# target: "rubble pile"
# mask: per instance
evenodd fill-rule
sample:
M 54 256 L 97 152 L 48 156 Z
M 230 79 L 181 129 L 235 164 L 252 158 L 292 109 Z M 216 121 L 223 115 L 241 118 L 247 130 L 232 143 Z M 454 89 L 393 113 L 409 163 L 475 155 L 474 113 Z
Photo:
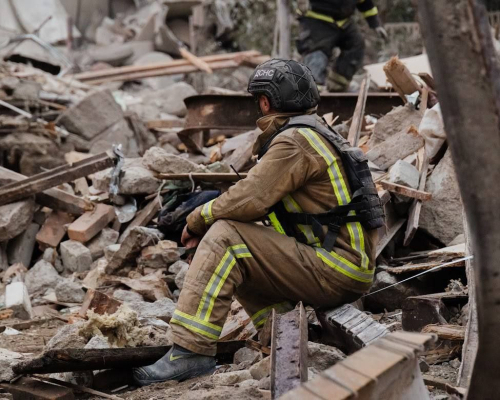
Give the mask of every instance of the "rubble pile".
M 0 50 L 4 59 L 0 68 L 0 381 L 9 382 L 19 374 L 42 374 L 45 379 L 55 379 L 105 392 L 119 388 L 124 398 L 180 398 L 269 398 L 271 387 L 271 318 L 259 333 L 241 305 L 235 299 L 219 340 L 217 373 L 177 385 L 167 383 L 137 390 L 124 372 L 111 380 L 101 374 L 156 361 L 148 349 L 160 356 L 169 348 L 169 325 L 194 251 L 181 246 L 180 237 L 187 215 L 196 207 L 214 198 L 240 177 L 221 182 L 221 174 L 245 173 L 257 162 L 250 152 L 259 131 L 237 126 L 224 129 L 189 130 L 190 96 L 197 96 L 200 86 L 190 72 L 200 75 L 204 65 L 230 67 L 231 84 L 245 89 L 248 68 L 262 60 L 257 52 L 236 55 L 225 53 L 192 59 L 186 52 L 190 27 L 203 32 L 204 23 L 190 25 L 200 12 L 174 2 L 137 1 L 85 25 L 76 20 L 71 41 L 66 32 L 38 30 L 41 39 L 49 45 L 35 52 L 27 45 Z M 438 96 L 433 87 L 419 81 L 416 93 L 399 93 L 402 104 L 383 114 L 361 116 L 359 146 L 365 153 L 386 214 L 386 226 L 379 229 L 376 278 L 370 293 L 355 307 L 349 304 L 341 312 L 351 313 L 377 334 L 372 339 L 401 331 L 435 333 L 439 344 L 421 355 L 420 368 L 427 378 L 442 378 L 454 386 L 469 316 L 465 268 L 466 248 L 460 195 L 441 117 Z M 307 306 L 309 328 L 307 371 L 310 380 L 371 341 L 332 311 L 324 318 Z M 356 120 L 336 121 L 334 128 L 346 137 Z M 89 369 L 72 365 L 61 368 L 58 362 L 72 355 Z M 218 2 L 220 35 L 225 35 L 223 5 Z M 116 364 L 96 366 L 99 351 Z M 80 40 L 84 43 L 68 53 L 59 46 L 66 41 L 68 48 Z M 235 95 L 218 87 L 209 90 L 221 97 Z M 53 18 L 70 13 L 51 1 L 58 11 Z M 204 72 L 208 83 L 221 81 Z M 386 71 L 392 83 L 401 78 Z M 28 351 L 13 345 L 16 338 Z M 9 2 L 21 17 L 17 2 Z M 46 52 L 60 55 L 48 60 Z M 26 26 L 14 17 L 23 32 Z M 415 279 L 405 279 L 429 271 Z

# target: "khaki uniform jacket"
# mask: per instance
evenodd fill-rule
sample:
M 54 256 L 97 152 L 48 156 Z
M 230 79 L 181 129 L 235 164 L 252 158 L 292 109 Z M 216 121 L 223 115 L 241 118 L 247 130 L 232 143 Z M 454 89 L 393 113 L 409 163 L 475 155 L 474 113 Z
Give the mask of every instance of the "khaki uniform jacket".
M 291 128 L 280 133 L 272 142 L 267 152 L 256 166 L 252 168 L 246 178 L 238 182 L 216 199 L 194 210 L 187 218 L 189 231 L 202 236 L 216 220 L 231 220 L 243 222 L 256 221 L 267 215 L 271 207 L 280 201 L 284 202 L 287 211 L 292 212 L 323 213 L 333 208 L 350 202 L 351 191 L 339 156 L 334 147 L 313 130 L 304 128 Z M 352 266 L 344 268 L 344 274 L 356 280 L 356 274 L 352 265 L 372 272 L 375 267 L 375 255 L 376 231 L 366 231 L 360 223 L 349 223 L 341 229 L 332 253 L 318 254 L 323 261 L 333 267 L 332 263 Z M 259 119 L 257 123 L 262 132 L 255 143 L 253 151 L 256 155 L 260 149 L 275 132 L 287 123 L 288 119 L 296 114 L 284 113 L 265 116 Z M 296 228 L 303 232 L 311 246 L 320 247 L 323 238 L 314 237 L 310 226 L 299 226 Z

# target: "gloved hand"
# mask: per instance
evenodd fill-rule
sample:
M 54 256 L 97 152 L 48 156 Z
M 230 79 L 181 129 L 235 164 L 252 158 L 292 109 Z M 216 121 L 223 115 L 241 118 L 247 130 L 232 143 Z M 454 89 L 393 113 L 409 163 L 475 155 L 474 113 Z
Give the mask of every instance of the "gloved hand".
M 375 30 L 379 38 L 383 39 L 386 42 L 390 41 L 389 40 L 388 34 L 384 27 L 380 26 L 376 28 L 375 29 Z

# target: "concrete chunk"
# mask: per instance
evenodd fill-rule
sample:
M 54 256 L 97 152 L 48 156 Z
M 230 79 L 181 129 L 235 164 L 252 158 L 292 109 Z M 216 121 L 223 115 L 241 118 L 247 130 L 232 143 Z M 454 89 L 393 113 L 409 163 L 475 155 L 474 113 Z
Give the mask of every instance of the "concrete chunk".
M 75 303 L 77 304 L 82 303 L 85 297 L 85 293 L 80 283 L 74 282 L 67 280 L 61 280 L 57 285 L 55 289 L 56 298 L 59 302 L 68 303 Z
M 7 309 L 13 309 L 13 317 L 26 320 L 33 318 L 33 313 L 30 299 L 26 285 L 22 282 L 15 282 L 7 285 L 5 295 L 5 305 Z
M 412 165 L 406 161 L 398 160 L 391 168 L 389 174 L 389 182 L 402 185 L 410 188 L 417 189 L 419 182 L 419 171 Z
M 16 202 L 0 206 L 0 242 L 9 240 L 17 236 L 27 229 L 29 226 L 33 217 L 35 209 L 35 202 L 33 198 Z
M 92 139 L 99 134 L 117 122 L 124 118 L 123 112 L 119 104 L 114 100 L 113 96 L 109 90 L 95 91 L 67 110 L 57 119 L 56 123 L 63 126 L 69 131 L 88 139 Z
M 43 294 L 49 289 L 55 288 L 58 282 L 61 278 L 53 266 L 49 263 L 43 260 L 39 260 L 26 274 L 25 281 L 27 287 L 30 294 L 38 293 L 39 294 Z
M 16 237 L 9 242 L 8 251 L 8 259 L 10 264 L 22 263 L 24 266 L 29 267 L 31 263 L 32 256 L 36 240 L 36 236 L 41 226 L 35 223 L 31 223 L 26 230 Z
M 198 173 L 206 172 L 206 168 L 182 157 L 169 153 L 159 147 L 152 147 L 145 152 L 143 159 L 143 165 L 153 171 L 160 173 Z
M 432 200 L 423 203 L 420 218 L 420 227 L 425 230 L 431 235 L 444 243 L 448 243 L 454 239 L 459 234 L 463 233 L 463 209 L 457 180 L 450 151 L 448 150 L 443 158 L 438 164 L 427 181 L 425 191 L 432 193 Z
M 16 375 L 12 370 L 13 367 L 24 359 L 23 355 L 0 347 L 0 382 L 7 382 L 13 379 Z
M 113 297 L 118 300 L 127 303 L 131 303 L 144 302 L 144 299 L 142 295 L 138 293 L 131 290 L 128 290 L 118 289 L 113 293 Z
M 318 373 L 325 370 L 346 358 L 345 354 L 337 348 L 323 344 L 312 342 L 308 342 L 308 367 L 314 369 Z
M 119 232 L 109 228 L 105 228 L 96 236 L 87 243 L 87 248 L 90 250 L 92 258 L 94 261 L 99 258 L 103 257 L 105 252 L 105 248 L 116 243 L 119 237 Z
M 91 266 L 92 262 L 92 258 L 90 250 L 81 243 L 73 240 L 69 240 L 61 243 L 60 248 L 63 264 L 66 270 L 73 272 L 83 272 L 89 270 Z
M 127 304 L 132 310 L 136 311 L 140 318 L 157 318 L 162 320 L 166 322 L 169 322 L 175 310 L 176 305 L 170 298 L 164 298 L 151 303 L 143 301 L 138 301 L 128 302 Z

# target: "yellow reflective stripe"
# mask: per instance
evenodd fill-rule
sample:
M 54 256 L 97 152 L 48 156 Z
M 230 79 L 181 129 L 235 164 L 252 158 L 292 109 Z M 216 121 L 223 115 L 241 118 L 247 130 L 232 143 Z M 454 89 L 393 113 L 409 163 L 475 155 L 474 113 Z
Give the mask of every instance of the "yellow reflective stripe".
M 273 212 L 267 215 L 269 219 L 271 224 L 275 230 L 279 233 L 283 235 L 287 235 L 286 234 L 282 226 L 277 217 L 275 212 Z
M 339 27 L 342 28 L 344 24 L 345 25 L 349 20 L 349 18 L 342 20 L 336 22 Z
M 228 247 L 225 253 L 205 288 L 197 311 L 196 317 L 204 321 L 208 321 L 214 306 L 215 301 L 219 293 L 236 262 L 236 258 L 248 258 L 253 257 L 246 245 L 241 244 Z
M 266 322 L 268 316 L 273 308 L 278 312 L 285 312 L 293 309 L 293 305 L 290 302 L 286 301 L 285 302 L 274 304 L 264 308 L 256 313 L 252 315 L 251 319 L 257 329 Z
M 371 9 L 362 13 L 365 18 L 367 18 L 373 16 L 378 15 L 378 10 L 376 6 Z
M 335 20 L 330 16 L 323 14 L 318 13 L 311 10 L 310 10 L 305 13 L 305 17 L 307 17 L 317 19 L 330 23 L 335 23 Z
M 299 129 L 299 133 L 303 135 L 309 143 L 323 158 L 329 167 L 328 170 L 333 189 L 339 205 L 344 205 L 350 203 L 351 198 L 344 179 L 343 178 L 336 158 L 320 138 L 317 133 L 308 128 L 306 129 Z M 361 225 L 358 221 L 354 223 L 348 223 L 347 226 L 351 241 L 351 247 L 357 251 L 360 255 L 361 261 L 361 267 L 364 269 L 368 269 L 369 265 L 369 258 L 365 251 L 365 247 L 363 230 Z
M 201 320 L 198 318 L 182 312 L 178 310 L 175 310 L 170 322 L 171 323 L 180 325 L 191 331 L 195 332 L 212 339 L 217 340 L 222 332 L 222 328 L 214 324 Z
M 327 252 L 325 249 L 321 248 L 316 250 L 316 253 L 319 258 L 329 266 L 334 269 L 346 276 L 358 281 L 366 283 L 372 282 L 374 274 L 374 270 L 368 270 L 362 269 L 358 267 L 346 259 L 334 252 Z
M 214 223 L 214 218 L 212 212 L 212 206 L 215 199 L 213 199 L 204 205 L 202 209 L 201 214 L 204 219 L 206 225 L 209 226 Z
M 306 238 L 309 245 L 316 245 L 320 242 L 319 238 L 315 237 L 311 226 L 307 225 L 297 224 L 297 226 L 302 233 L 303 233 Z M 291 213 L 298 213 L 303 212 L 301 208 L 291 195 L 288 195 L 282 200 L 286 210 Z

